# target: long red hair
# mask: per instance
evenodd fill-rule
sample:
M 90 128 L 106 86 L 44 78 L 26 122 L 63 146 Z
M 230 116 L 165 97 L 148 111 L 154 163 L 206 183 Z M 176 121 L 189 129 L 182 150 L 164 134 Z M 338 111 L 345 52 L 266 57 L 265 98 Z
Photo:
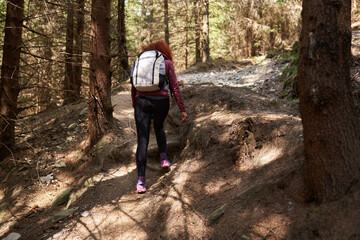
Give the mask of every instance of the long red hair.
M 173 61 L 173 57 L 172 52 L 170 48 L 166 42 L 164 41 L 158 41 L 151 43 L 145 46 L 143 46 L 141 47 L 142 51 L 144 51 L 148 50 L 153 49 L 157 50 L 168 57 L 169 60 Z

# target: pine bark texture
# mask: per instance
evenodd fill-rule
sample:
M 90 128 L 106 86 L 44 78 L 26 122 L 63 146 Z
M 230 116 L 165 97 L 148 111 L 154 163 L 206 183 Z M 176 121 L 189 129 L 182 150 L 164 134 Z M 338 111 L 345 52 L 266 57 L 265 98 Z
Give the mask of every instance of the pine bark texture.
M 164 0 L 164 19 L 165 31 L 164 29 L 165 37 L 165 42 L 169 45 L 170 45 L 170 41 L 169 26 L 169 13 L 168 4 L 168 0 Z
M 351 0 L 304 0 L 302 14 L 303 22 L 300 42 L 301 46 L 298 75 L 300 99 L 300 108 L 304 130 L 305 162 L 305 182 L 311 193 L 313 200 L 320 202 L 335 200 L 347 193 L 354 184 L 358 182 L 360 174 L 360 148 L 359 123 L 352 98 L 350 82 L 351 28 L 350 6 Z
M 186 69 L 188 65 L 188 60 L 189 52 L 188 54 L 189 42 L 189 2 L 188 2 L 189 0 L 186 1 L 185 18 L 185 48 L 184 65 L 184 69 Z
M 24 0 L 9 0 L 7 4 L 4 41 L 3 52 L 3 56 L 1 69 L 0 90 L 0 161 L 4 159 L 10 152 L 9 150 L 13 148 L 15 144 L 15 121 L 17 117 L 17 100 L 19 92 L 19 71 L 20 55 L 22 43 L 23 10 L 24 4 Z
M 195 0 L 194 3 L 194 15 L 195 33 L 195 62 L 197 63 L 201 62 L 201 48 L 200 44 L 201 38 L 201 29 L 200 27 L 201 21 L 200 17 L 201 13 L 201 9 L 200 5 L 201 1 L 199 0 Z
M 52 79 L 53 74 L 52 70 L 53 62 L 51 61 L 47 61 L 45 71 L 41 72 L 41 77 L 38 82 L 39 87 L 40 86 L 37 90 L 36 94 L 37 98 L 37 112 L 40 112 L 46 110 L 50 105 L 51 107 L 51 90 L 47 87 L 46 86 L 50 83 L 52 82 L 53 78 Z M 44 39 L 44 47 L 45 45 L 44 53 L 44 57 L 48 59 L 52 59 L 53 54 L 52 49 L 52 44 L 53 46 L 52 40 L 51 38 L 48 38 Z
M 90 68 L 89 104 L 88 113 L 88 121 L 89 147 L 93 146 L 100 138 L 110 130 L 113 120 L 113 108 L 111 102 L 111 78 L 110 65 L 111 61 L 110 50 L 110 18 L 111 0 L 92 0 L 91 19 L 91 23 Z
M 203 17 L 203 21 L 202 36 L 203 34 L 202 41 L 202 50 L 203 48 L 202 60 L 203 62 L 207 62 L 210 61 L 210 49 L 209 30 L 209 0 L 203 0 L 203 6 L 204 10 Z
M 120 73 L 120 81 L 127 81 L 130 75 L 130 69 L 128 61 L 128 52 L 126 44 L 127 44 L 126 36 L 125 15 L 125 0 L 119 0 L 118 5 L 118 23 L 117 27 L 118 35 L 118 46 L 119 52 L 120 68 L 121 66 Z
M 68 0 L 67 3 L 67 14 L 66 35 L 66 39 L 65 62 L 65 69 L 64 92 L 64 104 L 67 104 L 74 101 L 75 95 L 74 90 L 73 92 L 74 76 L 74 68 L 73 70 L 74 54 L 74 5 L 73 0 Z
M 81 95 L 82 75 L 83 50 L 84 28 L 84 8 L 85 0 L 77 0 L 76 2 L 75 13 L 75 18 L 76 22 L 74 32 L 74 63 L 73 68 L 74 80 L 73 89 L 72 89 L 74 93 L 74 99 L 76 100 L 80 99 Z

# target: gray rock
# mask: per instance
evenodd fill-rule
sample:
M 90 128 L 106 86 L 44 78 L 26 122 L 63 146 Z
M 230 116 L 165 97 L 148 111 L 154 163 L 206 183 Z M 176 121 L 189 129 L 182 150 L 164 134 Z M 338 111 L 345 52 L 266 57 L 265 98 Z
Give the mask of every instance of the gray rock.
M 53 201 L 52 205 L 55 206 L 56 206 L 66 203 L 68 200 L 72 190 L 73 190 L 73 188 L 69 188 L 65 190 L 64 191 L 57 195 Z
M 82 213 L 81 214 L 82 217 L 86 217 L 89 216 L 89 212 L 87 211 L 85 211 Z
M 52 179 L 53 181 L 54 176 L 53 178 L 53 173 L 51 173 L 46 176 L 40 177 L 40 181 L 44 183 L 50 183 L 51 181 Z
M 77 127 L 79 125 L 77 123 L 73 123 L 69 125 L 68 128 L 69 129 L 73 129 Z
M 6 237 L 1 240 L 16 240 L 20 238 L 22 236 L 18 233 L 13 232 L 11 233 Z
M 226 203 L 212 213 L 209 217 L 210 222 L 211 221 L 214 221 L 221 217 L 224 213 L 226 209 L 227 204 Z
M 88 107 L 85 107 L 85 108 L 81 110 L 80 115 L 81 116 L 85 115 L 86 113 L 87 115 Z
M 73 208 L 72 208 L 59 212 L 55 213 L 54 216 L 57 217 L 67 217 L 69 216 L 79 208 L 77 207 Z
M 60 160 L 56 161 L 54 165 L 53 166 L 53 167 L 60 168 L 65 168 L 66 167 L 66 163 Z

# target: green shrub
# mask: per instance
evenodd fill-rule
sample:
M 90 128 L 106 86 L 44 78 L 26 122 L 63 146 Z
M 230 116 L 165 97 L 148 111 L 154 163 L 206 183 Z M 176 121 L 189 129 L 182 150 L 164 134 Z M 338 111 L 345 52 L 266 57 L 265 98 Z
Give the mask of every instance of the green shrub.
M 282 60 L 287 60 L 291 62 L 283 68 L 282 71 L 281 76 L 283 83 L 282 97 L 286 97 L 288 96 L 294 99 L 298 97 L 297 75 L 299 58 L 299 52 L 300 46 L 299 42 L 296 42 L 286 56 L 286 57 L 287 58 Z

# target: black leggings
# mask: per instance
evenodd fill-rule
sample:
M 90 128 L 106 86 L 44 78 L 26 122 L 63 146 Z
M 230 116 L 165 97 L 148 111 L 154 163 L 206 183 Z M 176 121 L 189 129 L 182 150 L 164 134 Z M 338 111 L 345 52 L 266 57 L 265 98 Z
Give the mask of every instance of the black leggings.
M 147 157 L 147 151 L 149 140 L 151 120 L 153 119 L 154 128 L 157 142 L 160 153 L 166 153 L 166 135 L 164 131 L 163 124 L 167 116 L 169 109 L 169 97 L 147 96 L 141 96 L 136 99 L 135 104 L 135 117 L 138 143 L 136 155 L 136 161 L 138 173 L 138 176 L 145 176 L 146 163 Z

